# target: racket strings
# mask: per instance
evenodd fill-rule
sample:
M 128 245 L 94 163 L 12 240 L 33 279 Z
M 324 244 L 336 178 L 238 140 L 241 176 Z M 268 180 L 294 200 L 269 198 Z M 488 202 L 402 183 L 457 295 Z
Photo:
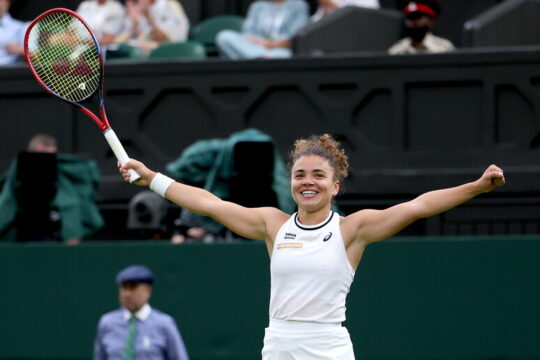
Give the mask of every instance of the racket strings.
M 78 102 L 92 95 L 99 86 L 101 71 L 99 49 L 91 33 L 79 19 L 68 13 L 62 12 L 54 12 L 40 19 L 32 28 L 29 36 L 28 47 L 31 65 L 43 83 L 50 89 L 66 100 Z

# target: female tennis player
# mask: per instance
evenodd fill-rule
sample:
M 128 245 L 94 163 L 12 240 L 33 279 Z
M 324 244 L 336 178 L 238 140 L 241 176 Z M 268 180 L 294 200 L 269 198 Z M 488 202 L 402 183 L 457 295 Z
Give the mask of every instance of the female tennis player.
M 247 208 L 220 199 L 205 190 L 185 185 L 148 169 L 140 162 L 131 160 L 119 169 L 125 180 L 129 181 L 128 169 L 134 169 L 141 177 L 138 185 L 149 185 L 151 189 L 180 206 L 205 216 L 210 216 L 241 236 L 265 241 L 271 260 L 271 294 L 269 312 L 269 326 L 266 330 L 262 355 L 262 360 L 280 360 L 297 359 L 306 360 L 329 359 L 350 360 L 355 358 L 348 330 L 340 325 L 345 319 L 345 303 L 355 272 L 367 245 L 390 237 L 418 219 L 428 217 L 448 210 L 484 192 L 488 192 L 505 183 L 503 171 L 495 165 L 489 166 L 478 180 L 455 187 L 428 192 L 410 201 L 382 210 L 361 210 L 343 218 L 331 210 L 333 198 L 338 194 L 343 180 L 348 174 L 347 156 L 337 141 L 327 134 L 296 141 L 291 156 L 291 192 L 299 210 L 291 216 L 275 208 Z

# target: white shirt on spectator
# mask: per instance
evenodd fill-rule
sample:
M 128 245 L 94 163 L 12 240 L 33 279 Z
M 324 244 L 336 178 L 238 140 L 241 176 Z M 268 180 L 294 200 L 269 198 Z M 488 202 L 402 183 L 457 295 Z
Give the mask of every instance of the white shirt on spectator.
M 157 0 L 149 7 L 149 14 L 161 31 L 165 33 L 169 42 L 182 42 L 187 40 L 189 28 L 189 21 L 182 7 L 178 1 L 174 0 Z M 151 27 L 145 17 L 143 18 L 139 24 L 138 30 L 140 35 L 137 40 L 148 41 L 152 41 Z M 129 22 L 130 29 L 133 26 L 130 20 Z M 131 32 L 133 33 L 133 28 Z
M 340 8 L 347 6 L 353 6 L 377 9 L 380 8 L 379 0 L 333 0 L 333 2 L 337 4 Z M 328 13 L 325 9 L 319 6 L 319 7 L 312 17 L 312 21 L 316 21 L 320 20 L 324 16 L 328 14 Z
M 408 37 L 400 40 L 391 47 L 387 52 L 392 55 L 405 54 L 437 53 L 442 53 L 454 50 L 454 45 L 448 40 L 434 35 L 428 32 L 425 36 L 421 44 L 417 47 L 413 47 L 411 44 L 411 39 Z
M 18 20 L 14 19 L 7 13 L 0 19 L 0 65 L 4 65 L 16 62 L 21 55 L 9 53 L 6 49 L 6 45 L 11 44 L 23 45 L 24 37 L 28 24 Z
M 97 0 L 84 0 L 78 7 L 76 12 L 86 21 L 98 39 L 98 40 L 102 38 L 104 34 L 119 35 L 124 30 L 126 19 L 126 12 L 122 4 L 116 0 L 107 0 L 104 4 L 99 4 Z

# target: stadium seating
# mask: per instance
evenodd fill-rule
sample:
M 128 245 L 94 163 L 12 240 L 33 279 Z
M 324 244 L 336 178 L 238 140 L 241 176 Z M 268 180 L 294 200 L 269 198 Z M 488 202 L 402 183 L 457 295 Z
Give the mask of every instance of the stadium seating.
M 540 29 L 538 26 L 538 19 L 540 19 L 540 0 L 508 0 L 487 10 L 464 24 L 464 42 L 465 46 L 474 47 L 492 47 L 509 46 L 540 45 Z
M 217 55 L 217 51 L 215 43 L 215 38 L 218 33 L 223 30 L 232 30 L 241 31 L 244 20 L 242 16 L 226 15 L 209 18 L 194 26 L 190 30 L 189 39 L 192 40 L 201 42 L 205 47 L 207 55 L 212 56 Z
M 400 38 L 402 26 L 402 15 L 399 11 L 386 9 L 377 10 L 359 7 L 344 7 L 314 23 L 308 25 L 299 31 L 293 42 L 293 50 L 295 54 L 308 55 L 320 55 L 328 53 L 370 51 L 385 51 Z
M 138 60 L 144 57 L 141 50 L 139 47 L 131 45 L 125 43 L 121 43 L 114 47 L 108 48 L 105 53 L 107 60 Z
M 148 58 L 152 60 L 161 59 L 202 59 L 206 58 L 206 52 L 204 46 L 200 42 L 194 41 L 185 41 L 187 42 L 175 43 L 166 43 L 161 45 L 155 49 L 151 51 Z

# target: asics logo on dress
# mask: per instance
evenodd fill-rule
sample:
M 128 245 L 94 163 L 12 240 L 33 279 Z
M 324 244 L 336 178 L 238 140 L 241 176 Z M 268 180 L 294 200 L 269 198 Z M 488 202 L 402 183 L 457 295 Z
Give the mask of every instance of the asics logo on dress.
M 328 241 L 332 236 L 332 232 L 329 232 L 323 239 L 324 242 Z

